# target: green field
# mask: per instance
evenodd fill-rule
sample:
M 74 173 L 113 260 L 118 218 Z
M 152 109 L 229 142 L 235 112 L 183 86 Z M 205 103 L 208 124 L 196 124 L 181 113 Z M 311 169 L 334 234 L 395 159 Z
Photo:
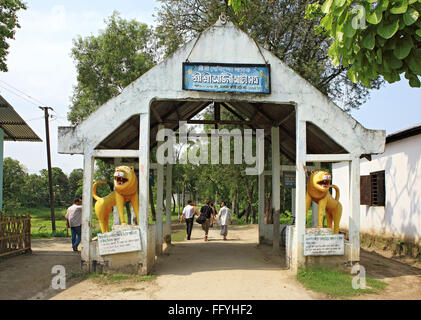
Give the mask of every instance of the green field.
M 56 232 L 52 233 L 51 213 L 50 208 L 41 207 L 39 208 L 20 208 L 15 210 L 15 215 L 25 215 L 29 213 L 31 217 L 31 234 L 33 239 L 41 238 L 60 237 L 66 237 L 70 236 L 70 230 L 67 230 L 65 216 L 67 208 L 61 207 L 55 207 Z M 93 231 L 93 238 L 100 232 L 99 223 L 94 211 L 92 215 Z M 280 224 L 291 224 L 291 213 L 287 211 L 285 213 L 281 213 L 280 218 Z M 233 225 L 246 225 L 242 217 L 241 219 L 234 215 L 233 216 Z M 171 216 L 171 223 L 178 222 L 178 206 L 175 211 Z M 311 211 L 309 211 L 307 217 L 307 227 L 311 226 Z M 151 215 L 149 218 L 149 224 L 155 224 L 156 222 L 152 220 Z M 109 222 L 112 226 L 113 216 L 111 213 Z M 182 237 L 180 234 L 174 237 L 177 239 Z M 200 206 L 196 206 L 196 210 L 200 211 Z M 166 219 L 165 212 L 163 218 L 165 224 Z M 255 225 L 259 222 L 256 216 Z
M 70 231 L 67 227 L 66 221 L 64 217 L 66 213 L 67 208 L 59 207 L 55 208 L 55 221 L 56 231 L 57 232 L 53 233 L 52 228 L 51 216 L 51 212 L 50 208 L 39 207 L 41 208 L 20 208 L 15 210 L 15 215 L 25 215 L 29 213 L 31 217 L 31 237 L 34 239 L 40 238 L 61 237 L 65 237 L 70 236 Z M 93 231 L 94 236 L 100 232 L 99 225 L 97 217 L 93 214 L 92 222 L 95 227 Z

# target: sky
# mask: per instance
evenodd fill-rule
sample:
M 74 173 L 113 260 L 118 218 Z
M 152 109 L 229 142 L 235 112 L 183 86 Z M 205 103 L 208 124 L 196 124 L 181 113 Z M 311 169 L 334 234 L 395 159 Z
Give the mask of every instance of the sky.
M 79 0 L 25 0 L 29 8 L 19 14 L 20 29 L 16 32 L 15 40 L 11 41 L 7 63 L 9 69 L 8 73 L 0 73 L 0 93 L 14 108 L 43 141 L 42 143 L 4 142 L 4 156 L 19 160 L 27 169 L 29 173 L 38 173 L 47 166 L 45 139 L 45 125 L 42 111 L 37 107 L 42 104 L 53 108 L 50 128 L 52 165 L 61 168 L 68 175 L 74 168 L 83 168 L 83 159 L 81 155 L 62 155 L 57 153 L 57 126 L 69 126 L 67 119 L 73 88 L 76 84 L 76 68 L 70 55 L 73 38 L 97 35 L 100 30 L 105 28 L 104 20 L 117 10 L 123 18 L 134 19 L 152 26 L 155 20 L 153 16 L 159 3 L 152 0 L 91 0 L 87 1 Z M 379 90 L 372 90 L 369 101 L 356 110 L 350 114 L 367 129 L 383 129 L 389 134 L 421 123 L 421 89 L 410 88 L 405 79 L 397 83 L 387 84 Z

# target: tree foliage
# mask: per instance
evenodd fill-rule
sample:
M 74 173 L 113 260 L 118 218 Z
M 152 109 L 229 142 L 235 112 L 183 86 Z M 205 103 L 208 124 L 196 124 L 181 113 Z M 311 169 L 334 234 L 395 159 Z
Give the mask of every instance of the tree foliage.
M 5 210 L 15 207 L 19 208 L 21 205 L 20 199 L 21 195 L 21 190 L 25 184 L 25 180 L 27 173 L 26 168 L 16 160 L 9 158 L 5 158 L 3 164 L 3 194 L 4 202 L 3 206 Z
M 333 40 L 326 35 L 314 32 L 317 21 L 304 19 L 308 0 L 286 1 L 257 0 L 245 2 L 241 0 L 231 1 L 232 6 L 238 2 L 237 13 L 225 2 L 218 0 L 160 0 L 161 4 L 157 14 L 158 25 L 156 29 L 161 45 L 165 46 L 165 51 L 168 56 L 186 42 L 196 36 L 216 22 L 221 13 L 225 12 L 234 23 L 260 43 L 264 47 L 272 52 L 303 77 L 328 96 L 346 111 L 357 107 L 364 103 L 369 95 L 369 91 L 360 83 L 353 83 L 347 76 L 347 68 L 343 66 L 333 66 L 328 55 L 328 51 Z M 379 88 L 382 82 L 379 78 L 371 81 L 371 88 Z
M 70 191 L 69 181 L 67 175 L 63 172 L 61 168 L 55 167 L 51 168 L 52 174 L 52 181 L 55 205 L 62 206 L 72 202 L 73 196 Z M 48 170 L 43 169 L 39 172 L 41 176 L 44 181 L 48 181 Z M 46 189 L 49 190 L 47 184 Z
M 16 29 L 21 27 L 18 22 L 17 11 L 26 9 L 26 4 L 19 0 L 1 0 L 0 3 L 0 71 L 7 72 L 8 70 L 6 63 L 6 58 L 8 54 L 9 45 L 7 41 L 8 39 L 12 40 L 15 36 Z
M 308 17 L 320 23 L 314 27 L 319 34 L 323 34 L 333 39 L 329 49 L 329 54 L 335 67 L 341 65 L 348 69 L 348 77 L 355 83 L 360 80 L 366 87 L 370 87 L 370 80 L 382 76 L 390 83 L 401 80 L 400 76 L 403 72 L 411 87 L 420 87 L 421 65 L 421 22 L 419 18 L 421 11 L 421 0 L 327 0 L 323 2 L 316 2 L 308 6 Z
M 147 25 L 134 20 L 128 20 L 121 18 L 118 12 L 114 12 L 106 21 L 106 29 L 101 31 L 98 36 L 90 36 L 85 38 L 79 37 L 73 41 L 72 56 L 76 62 L 77 74 L 77 84 L 74 89 L 68 120 L 73 124 L 77 124 L 89 116 L 92 112 L 112 98 L 116 96 L 127 86 L 138 78 L 144 73 L 154 66 L 154 52 L 151 46 L 153 39 L 152 31 Z M 95 178 L 112 182 L 113 165 L 98 160 L 96 169 Z M 110 191 L 108 187 L 101 185 L 98 190 L 100 195 L 104 195 Z
M 39 174 L 28 174 L 27 170 L 19 161 L 8 157 L 4 159 L 4 186 L 3 195 L 4 201 L 3 208 L 6 213 L 13 213 L 14 209 L 22 207 L 30 208 L 31 207 L 50 207 L 49 196 L 48 171 L 45 169 L 41 170 Z M 53 190 L 55 198 L 55 206 L 67 206 L 72 204 L 74 197 L 80 197 L 83 180 L 83 169 L 77 169 L 73 170 L 69 177 L 59 168 L 53 166 L 52 171 Z
M 78 124 L 101 105 L 117 95 L 127 86 L 147 71 L 154 65 L 153 54 L 149 46 L 152 34 L 151 29 L 146 25 L 133 20 L 128 21 L 120 17 L 115 11 L 112 16 L 105 21 L 107 25 L 105 30 L 100 32 L 98 36 L 90 36 L 85 38 L 79 37 L 73 41 L 72 56 L 76 63 L 77 75 L 77 85 L 75 86 L 68 118 L 72 124 Z

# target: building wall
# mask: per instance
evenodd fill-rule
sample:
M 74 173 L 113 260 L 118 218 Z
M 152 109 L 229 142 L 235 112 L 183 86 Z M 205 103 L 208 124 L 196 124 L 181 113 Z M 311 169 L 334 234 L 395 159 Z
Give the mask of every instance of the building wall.
M 380 155 L 373 156 L 372 161 L 361 160 L 361 175 L 368 175 L 372 172 L 385 170 L 385 179 L 386 199 L 384 207 L 360 206 L 361 210 L 361 232 L 373 233 L 385 236 L 403 237 L 408 239 L 412 239 L 419 243 L 421 236 L 421 134 L 387 144 L 384 153 Z M 342 195 L 347 195 L 349 190 L 349 174 L 348 164 L 341 163 L 333 165 L 333 184 L 339 186 Z M 341 228 L 348 228 L 349 218 L 349 199 L 342 196 L 340 200 L 343 205 L 343 212 L 341 223 Z

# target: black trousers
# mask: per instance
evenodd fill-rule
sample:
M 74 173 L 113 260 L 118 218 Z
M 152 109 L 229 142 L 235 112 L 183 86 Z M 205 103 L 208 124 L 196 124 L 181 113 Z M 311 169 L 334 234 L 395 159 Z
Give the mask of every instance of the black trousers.
M 195 218 L 188 218 L 187 220 L 186 218 L 187 234 L 187 240 L 190 240 L 193 227 L 194 219 Z

